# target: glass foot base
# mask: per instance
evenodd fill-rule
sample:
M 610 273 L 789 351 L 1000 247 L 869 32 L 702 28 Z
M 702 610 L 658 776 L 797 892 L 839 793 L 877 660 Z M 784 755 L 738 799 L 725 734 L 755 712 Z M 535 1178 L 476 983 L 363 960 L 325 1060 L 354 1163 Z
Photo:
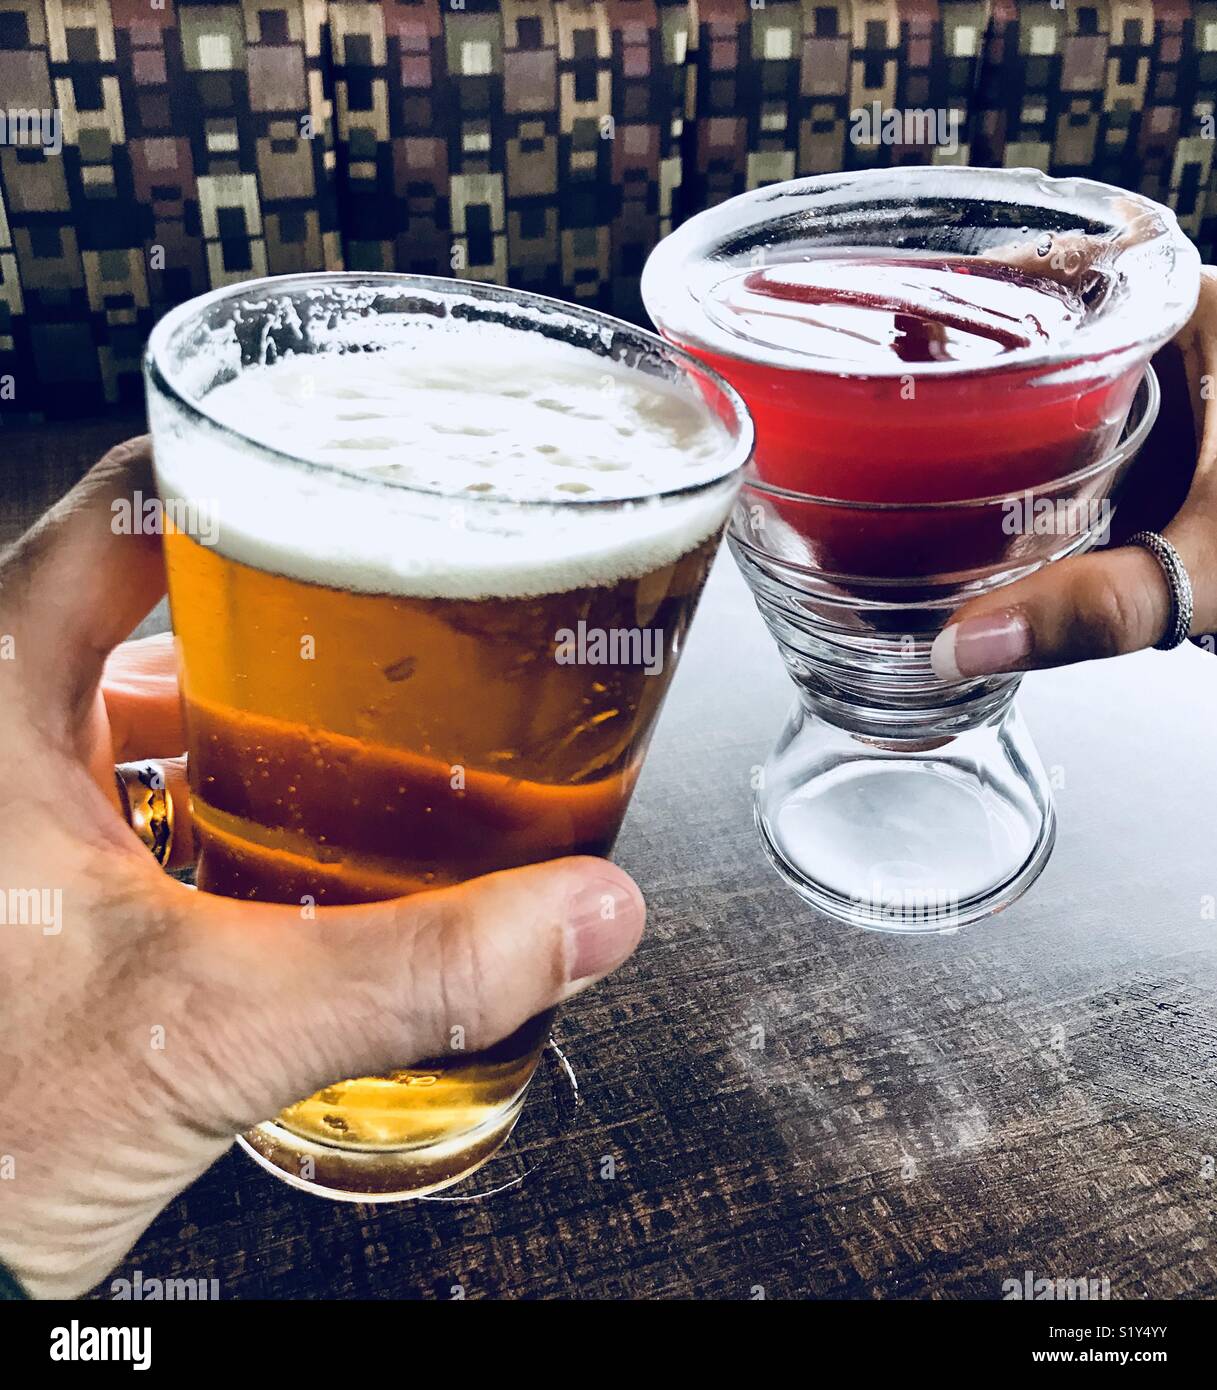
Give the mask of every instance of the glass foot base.
M 847 924 L 888 932 L 949 932 L 997 912 L 1017 899 L 1042 871 L 1051 854 L 1057 822 L 1044 770 L 1015 706 L 990 723 L 949 738 L 884 742 L 863 738 L 825 722 L 798 703 L 768 763 L 756 803 L 756 818 L 765 852 L 778 871 L 801 896 L 830 917 Z
M 498 1162 L 486 1167 L 502 1149 L 505 1164 L 508 1152 L 504 1148 L 522 1116 L 534 1140 L 538 1131 L 548 1139 L 563 1135 L 578 1099 L 578 1081 L 565 1056 L 551 1038 L 531 1084 L 513 1104 L 487 1124 L 444 1142 L 406 1150 L 356 1150 L 305 1139 L 274 1121 L 264 1122 L 237 1138 L 237 1144 L 263 1168 L 295 1188 L 332 1200 L 375 1203 L 422 1199 L 445 1191 L 444 1200 L 477 1200 L 521 1183 L 536 1165 L 520 1165 L 518 1153 L 507 1172 L 495 1172 Z M 485 1167 L 485 1177 L 471 1191 L 445 1192 Z

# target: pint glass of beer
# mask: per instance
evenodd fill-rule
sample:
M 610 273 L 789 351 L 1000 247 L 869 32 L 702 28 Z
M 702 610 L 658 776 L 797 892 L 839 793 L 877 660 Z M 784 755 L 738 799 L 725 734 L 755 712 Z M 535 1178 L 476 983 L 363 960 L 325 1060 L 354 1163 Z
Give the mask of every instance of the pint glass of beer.
M 426 277 L 344 274 L 281 277 L 223 288 L 172 311 L 154 329 L 145 364 L 186 723 L 200 890 L 245 899 L 317 907 L 400 896 L 556 856 L 610 852 L 751 446 L 751 424 L 737 395 L 712 371 L 654 336 L 608 317 L 503 288 Z M 487 1159 L 511 1133 L 551 1024 L 542 1015 L 484 1053 L 464 1052 L 456 1018 L 451 1049 L 383 1076 L 338 1080 L 242 1137 L 263 1166 L 306 1190 L 363 1201 L 416 1197 L 459 1180 Z

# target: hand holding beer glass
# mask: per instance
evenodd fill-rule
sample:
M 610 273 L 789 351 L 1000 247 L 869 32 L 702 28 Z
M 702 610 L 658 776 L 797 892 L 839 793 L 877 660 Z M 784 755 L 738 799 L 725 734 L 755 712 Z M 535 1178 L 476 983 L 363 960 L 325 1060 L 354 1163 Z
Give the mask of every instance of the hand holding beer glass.
M 180 751 L 186 746 L 173 637 L 124 641 L 166 592 L 160 526 L 132 529 L 120 520 L 155 495 L 148 439 L 114 448 L 0 560 L 1 706 L 0 893 L 0 1106 L 8 1119 L 0 1152 L 0 1302 L 7 1269 L 33 1297 L 73 1297 L 110 1272 L 157 1213 L 218 1160 L 241 1132 L 340 1075 L 370 1075 L 447 1049 L 443 1010 L 477 1019 L 469 1045 L 486 1047 L 616 969 L 638 944 L 645 914 L 640 892 L 623 871 L 599 858 L 571 857 L 491 874 L 440 890 L 386 901 L 327 907 L 305 921 L 299 908 L 198 893 L 166 872 L 122 814 L 114 766 L 156 760 L 176 798 L 170 862 L 190 863 L 192 838 Z
M 613 844 L 751 446 L 751 427 L 738 396 L 710 370 L 655 337 L 600 315 L 494 287 L 395 275 L 314 275 L 249 283 L 193 300 L 161 321 L 151 338 L 146 366 L 158 485 L 167 518 L 165 548 L 186 715 L 200 889 L 225 896 L 315 908 L 394 897 L 561 855 L 606 854 Z M 361 1201 L 415 1197 L 457 1181 L 494 1154 L 512 1130 L 550 1027 L 545 1013 L 488 1051 L 465 1051 L 466 1018 L 444 1018 L 449 1051 L 387 1075 L 337 1081 L 242 1138 L 262 1166 L 304 1189 Z

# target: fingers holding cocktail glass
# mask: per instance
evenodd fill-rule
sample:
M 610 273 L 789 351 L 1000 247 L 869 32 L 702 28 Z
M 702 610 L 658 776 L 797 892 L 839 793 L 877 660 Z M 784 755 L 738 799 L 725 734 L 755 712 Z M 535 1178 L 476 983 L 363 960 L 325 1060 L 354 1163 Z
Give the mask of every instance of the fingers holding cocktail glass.
M 963 606 L 938 636 L 934 648 L 934 669 L 946 679 L 1057 666 L 1077 661 L 1114 656 L 1169 641 L 1181 608 L 1190 605 L 1190 620 L 1175 636 L 1189 635 L 1212 648 L 1206 637 L 1217 629 L 1217 389 L 1217 271 L 1207 266 L 1202 272 L 1196 310 L 1169 350 L 1180 354 L 1186 394 L 1194 420 L 1164 415 L 1146 447 L 1139 470 L 1158 470 L 1161 477 L 1177 459 L 1169 456 L 1185 450 L 1196 460 L 1186 497 L 1173 518 L 1153 518 L 1186 574 L 1179 576 L 1166 550 L 1155 556 L 1153 543 L 1118 546 L 1063 561 Z M 1143 490 L 1137 506 L 1154 512 L 1152 492 Z M 1120 516 L 1124 534 L 1137 529 Z

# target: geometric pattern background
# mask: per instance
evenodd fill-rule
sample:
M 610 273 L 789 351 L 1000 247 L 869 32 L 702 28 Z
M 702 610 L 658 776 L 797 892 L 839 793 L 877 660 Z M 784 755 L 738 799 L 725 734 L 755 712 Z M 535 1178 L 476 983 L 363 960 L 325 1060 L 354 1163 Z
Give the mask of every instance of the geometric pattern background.
M 989 7 L 974 0 L 933 3 L 801 3 L 797 0 L 769 0 L 757 10 L 733 0 L 700 0 L 693 65 L 693 127 L 687 153 L 684 183 L 687 209 L 694 210 L 750 188 L 800 175 L 897 163 L 968 162 L 968 126 L 978 82 Z M 952 153 L 903 144 L 851 143 L 851 111 L 871 108 L 875 102 L 882 109 L 934 109 L 955 114 L 962 148 Z
M 1083 174 L 1139 191 L 1174 208 L 1185 231 L 1197 240 L 1209 261 L 1217 235 L 1217 185 L 1214 180 L 1215 122 L 1217 115 L 1217 4 L 1166 0 L 1066 6 L 998 0 L 993 6 L 973 120 L 973 162 L 998 165 L 1026 164 L 1061 174 Z
M 88 414 L 141 399 L 140 355 L 150 327 L 167 308 L 208 288 L 257 276 L 320 268 L 411 270 L 514 284 L 641 319 L 640 270 L 650 248 L 687 214 L 746 189 L 801 174 L 932 159 L 1090 174 L 1170 203 L 1209 259 L 1217 233 L 1214 122 L 1217 99 L 1217 4 L 1174 0 L 1058 5 L 1009 0 L 239 0 L 0 0 L 0 117 L 9 116 L 9 143 L 0 142 L 0 419 Z M 851 111 L 871 106 L 956 112 L 958 149 L 851 142 Z M 11 139 L 15 111 L 58 111 L 63 148 L 56 152 Z

